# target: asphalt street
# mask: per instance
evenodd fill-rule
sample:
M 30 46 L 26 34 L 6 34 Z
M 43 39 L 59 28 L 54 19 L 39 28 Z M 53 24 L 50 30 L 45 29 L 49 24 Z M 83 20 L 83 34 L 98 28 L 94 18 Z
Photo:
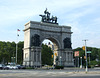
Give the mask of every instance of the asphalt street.
M 36 69 L 38 70 L 32 69 L 30 70 L 0 70 L 0 78 L 100 78 L 100 69 L 91 69 L 86 73 L 84 69 L 70 69 L 56 70 L 50 69 L 52 70 L 44 70 Z

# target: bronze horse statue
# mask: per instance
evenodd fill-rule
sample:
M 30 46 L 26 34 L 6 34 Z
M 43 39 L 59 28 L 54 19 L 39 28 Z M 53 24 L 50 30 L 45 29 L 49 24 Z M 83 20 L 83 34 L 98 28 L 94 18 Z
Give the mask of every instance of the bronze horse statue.
M 44 12 L 45 15 L 38 15 L 42 17 L 41 21 L 43 22 L 54 23 L 54 24 L 58 24 L 57 21 L 57 17 L 55 16 L 54 18 L 53 15 L 50 19 L 50 13 L 47 11 L 47 7 L 46 10 Z

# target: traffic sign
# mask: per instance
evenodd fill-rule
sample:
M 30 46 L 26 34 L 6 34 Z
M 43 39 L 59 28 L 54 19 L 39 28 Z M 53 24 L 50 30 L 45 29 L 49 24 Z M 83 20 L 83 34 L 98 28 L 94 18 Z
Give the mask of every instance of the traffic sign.
M 91 51 L 87 51 L 86 53 L 91 53 Z
M 79 51 L 75 51 L 75 52 L 74 56 L 77 57 L 75 56 L 79 56 Z

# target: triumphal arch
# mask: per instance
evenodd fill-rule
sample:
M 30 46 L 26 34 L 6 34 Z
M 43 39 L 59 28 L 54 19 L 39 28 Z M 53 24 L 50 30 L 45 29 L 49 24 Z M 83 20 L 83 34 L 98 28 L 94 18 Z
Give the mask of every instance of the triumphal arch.
M 72 32 L 71 31 L 71 27 L 69 26 L 62 26 L 57 23 L 57 19 L 56 15 L 55 17 L 51 16 L 53 17 L 50 17 L 50 13 L 47 10 L 47 8 L 44 12 L 44 15 L 39 15 L 42 17 L 41 22 L 31 21 L 29 21 L 29 22 L 25 24 L 24 35 L 24 47 L 23 51 L 24 51 L 23 61 L 23 65 L 28 66 L 34 66 L 32 67 L 36 66 L 41 67 L 41 62 L 42 64 L 41 57 L 41 46 L 42 42 L 46 39 L 48 39 L 52 41 L 54 46 L 54 52 L 55 52 L 59 53 L 57 54 L 58 58 L 57 64 L 59 65 L 68 66 L 73 66 L 74 64 L 73 57 L 73 53 L 71 45 L 72 44 L 71 41 L 71 36 Z

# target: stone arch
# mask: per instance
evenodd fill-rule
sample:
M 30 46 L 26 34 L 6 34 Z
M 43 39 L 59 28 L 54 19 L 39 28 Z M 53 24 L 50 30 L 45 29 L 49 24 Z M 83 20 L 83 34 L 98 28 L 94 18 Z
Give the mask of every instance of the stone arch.
M 40 67 L 41 65 L 41 43 L 42 43 L 44 39 L 48 39 L 52 41 L 54 45 L 55 49 L 56 52 L 57 50 L 58 54 L 58 65 L 69 66 L 73 66 L 74 64 L 74 63 L 72 59 L 73 59 L 73 54 L 72 56 L 73 52 L 72 49 L 69 47 L 71 47 L 69 43 L 71 43 L 71 41 L 67 39 L 68 38 L 66 37 L 71 38 L 71 33 L 72 35 L 71 28 L 72 27 L 66 26 L 60 26 L 56 24 L 52 24 L 48 23 L 38 22 L 31 21 L 25 24 L 24 35 L 24 47 L 23 51 L 24 51 L 23 61 L 23 65 L 29 66 L 33 66 Z

